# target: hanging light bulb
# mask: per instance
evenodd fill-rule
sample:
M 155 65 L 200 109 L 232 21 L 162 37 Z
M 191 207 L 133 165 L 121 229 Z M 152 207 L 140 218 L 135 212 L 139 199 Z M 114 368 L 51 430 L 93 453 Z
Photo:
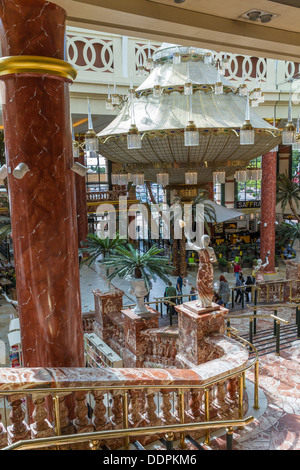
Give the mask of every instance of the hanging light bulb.
M 165 172 L 161 173 L 158 173 L 157 176 L 157 184 L 161 186 L 167 186 L 169 183 L 169 174 Z
M 250 119 L 250 114 L 249 97 L 249 93 L 247 93 L 246 111 L 245 114 L 245 121 L 243 125 L 240 129 L 240 145 L 249 145 L 254 144 L 255 138 L 255 132 L 251 124 Z
M 218 183 L 223 184 L 225 183 L 225 178 L 226 174 L 225 171 L 216 171 L 218 172 L 213 172 L 213 183 L 216 184 Z
M 262 91 L 261 96 L 259 102 L 262 103 L 266 102 L 265 101 L 265 96 L 263 92 Z
M 150 41 L 148 41 L 148 50 L 147 65 L 147 69 L 149 69 L 151 71 L 153 69 L 154 65 L 153 58 L 152 60 L 151 54 Z
M 291 89 L 290 92 L 289 100 L 288 115 L 288 121 L 282 133 L 282 144 L 285 145 L 290 145 L 295 143 L 295 134 L 296 136 L 295 127 L 292 121 L 292 116 Z
M 176 65 L 180 64 L 181 62 L 181 57 L 180 52 L 174 52 L 173 55 L 173 64 Z
M 235 172 L 235 180 L 238 182 L 246 182 L 247 180 L 247 171 L 245 170 L 239 170 Z
M 207 64 L 212 64 L 212 53 L 208 52 L 204 54 L 204 63 Z
M 99 150 L 99 140 L 93 128 L 92 118 L 90 108 L 89 98 L 88 100 L 88 131 L 85 135 L 85 151 L 88 152 L 98 152 Z
M 190 185 L 197 184 L 198 175 L 197 172 L 188 172 L 186 173 L 185 174 L 185 184 Z
M 220 74 L 219 65 L 218 65 L 217 82 L 215 84 L 215 94 L 218 95 L 223 93 L 223 83 L 221 82 L 221 78 Z
M 223 67 L 223 63 L 221 60 L 219 63 L 219 68 L 220 74 L 222 77 L 225 73 L 225 69 Z
M 153 97 L 156 98 L 160 98 L 162 96 L 163 90 L 161 86 L 159 85 L 154 85 L 153 90 Z
M 144 185 L 144 173 L 135 173 L 137 174 L 132 174 L 132 181 L 133 185 Z
M 114 108 L 111 97 L 110 92 L 110 87 L 108 84 L 108 96 L 106 100 L 105 105 L 107 110 L 113 110 Z

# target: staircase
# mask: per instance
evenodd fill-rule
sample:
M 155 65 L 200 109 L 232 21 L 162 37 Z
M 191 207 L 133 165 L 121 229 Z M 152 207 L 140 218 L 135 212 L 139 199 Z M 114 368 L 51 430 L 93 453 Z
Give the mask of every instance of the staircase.
M 266 329 L 259 331 L 253 335 L 252 343 L 257 350 L 259 357 L 267 354 L 276 353 L 276 335 L 274 335 L 274 327 Z M 292 343 L 298 339 L 297 334 L 297 325 L 293 324 L 287 325 L 281 325 L 280 330 L 280 350 L 286 349 L 292 346 Z M 249 341 L 249 334 L 240 335 L 241 337 Z M 250 357 L 256 356 L 252 350 L 250 353 Z

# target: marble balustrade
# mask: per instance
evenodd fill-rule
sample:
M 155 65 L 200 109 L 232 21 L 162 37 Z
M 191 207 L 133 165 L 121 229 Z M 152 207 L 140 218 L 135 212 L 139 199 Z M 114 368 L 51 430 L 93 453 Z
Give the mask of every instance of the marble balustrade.
M 0 448 L 18 441 L 53 436 L 55 432 L 54 412 L 49 397 L 57 395 L 60 419 L 60 431 L 62 435 L 124 428 L 123 401 L 124 389 L 128 396 L 128 427 L 157 426 L 180 423 L 178 390 L 184 387 L 185 415 L 185 422 L 205 421 L 205 411 L 204 392 L 205 384 L 211 381 L 212 375 L 208 375 L 206 369 L 201 370 L 201 366 L 195 369 L 163 369 L 59 368 L 40 368 L 0 369 L 0 400 L 6 399 L 5 417 L 2 409 L 0 420 Z M 212 420 L 238 418 L 238 372 L 230 378 L 223 377 L 221 372 L 219 383 L 210 386 L 210 406 L 209 415 Z M 102 440 L 101 445 L 105 444 L 114 449 L 122 447 L 124 443 L 123 439 L 113 440 Z M 162 436 L 144 436 L 138 439 L 142 444 L 146 444 Z M 33 404 L 33 412 L 29 421 L 26 410 L 27 399 Z M 71 393 L 74 404 L 74 416 L 70 416 L 68 403 Z M 73 387 L 85 388 L 81 391 L 69 392 Z M 199 437 L 202 433 L 195 431 L 192 436 Z M 247 412 L 247 399 L 244 403 L 244 412 Z M 100 388 L 91 391 L 92 386 Z M 85 443 L 82 447 L 87 448 Z M 59 391 L 55 392 L 56 387 Z

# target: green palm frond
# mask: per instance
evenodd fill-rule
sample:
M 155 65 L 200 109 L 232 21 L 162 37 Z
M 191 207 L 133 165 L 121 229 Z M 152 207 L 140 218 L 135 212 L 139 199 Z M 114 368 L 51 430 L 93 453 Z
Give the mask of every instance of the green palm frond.
M 95 234 L 88 234 L 87 240 L 81 243 L 82 248 L 80 250 L 80 254 L 87 253 L 90 255 L 86 259 L 82 261 L 83 264 L 87 264 L 89 266 L 101 255 L 105 258 L 110 255 L 114 253 L 116 249 L 124 244 L 126 240 L 120 237 L 118 231 L 114 238 L 105 237 L 107 238 L 101 238 Z
M 289 205 L 296 219 L 300 221 L 299 215 L 295 209 L 299 207 L 300 197 L 300 190 L 298 184 L 294 182 L 288 177 L 287 173 L 283 173 L 278 175 L 277 179 L 276 194 L 276 203 L 281 205 L 282 212 L 284 213 L 287 205 Z
M 149 289 L 152 285 L 152 280 L 156 280 L 158 278 L 162 279 L 165 283 L 169 282 L 168 274 L 172 274 L 173 267 L 169 263 L 169 258 L 159 255 L 163 250 L 154 245 L 145 253 L 141 253 L 130 245 L 117 247 L 114 253 L 108 259 L 104 259 L 100 262 L 108 268 L 113 266 L 114 270 L 108 277 L 108 279 L 112 279 L 116 277 L 124 278 L 127 277 L 142 278 L 145 282 L 146 287 Z
M 278 229 L 278 236 L 281 243 L 283 245 L 287 242 L 291 242 L 292 246 L 296 240 L 296 239 L 300 239 L 300 223 L 284 222 L 283 222 Z

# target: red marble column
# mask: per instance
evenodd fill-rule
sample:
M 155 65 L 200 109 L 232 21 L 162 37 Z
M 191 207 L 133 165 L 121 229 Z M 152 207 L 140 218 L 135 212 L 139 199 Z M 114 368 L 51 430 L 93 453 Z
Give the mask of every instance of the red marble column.
M 79 367 L 84 366 L 83 332 L 81 313 L 74 175 L 70 168 L 73 162 L 70 123 L 69 84 L 66 79 L 51 75 L 27 73 L 18 73 L 1 77 L 2 83 L 4 129 L 7 165 L 10 172 L 8 177 L 17 286 L 23 354 L 25 367 Z M 45 56 L 63 60 L 66 12 L 58 6 L 43 0 L 0 0 L 0 37 L 3 56 L 17 56 L 22 55 Z M 16 179 L 11 173 L 20 162 L 27 164 L 30 170 L 22 179 Z
M 260 256 L 264 263 L 267 252 L 270 251 L 269 264 L 264 271 L 266 273 L 275 273 L 275 232 L 276 210 L 276 180 L 277 158 L 277 152 L 271 151 L 262 156 L 262 178 L 261 201 L 261 213 L 260 236 Z

